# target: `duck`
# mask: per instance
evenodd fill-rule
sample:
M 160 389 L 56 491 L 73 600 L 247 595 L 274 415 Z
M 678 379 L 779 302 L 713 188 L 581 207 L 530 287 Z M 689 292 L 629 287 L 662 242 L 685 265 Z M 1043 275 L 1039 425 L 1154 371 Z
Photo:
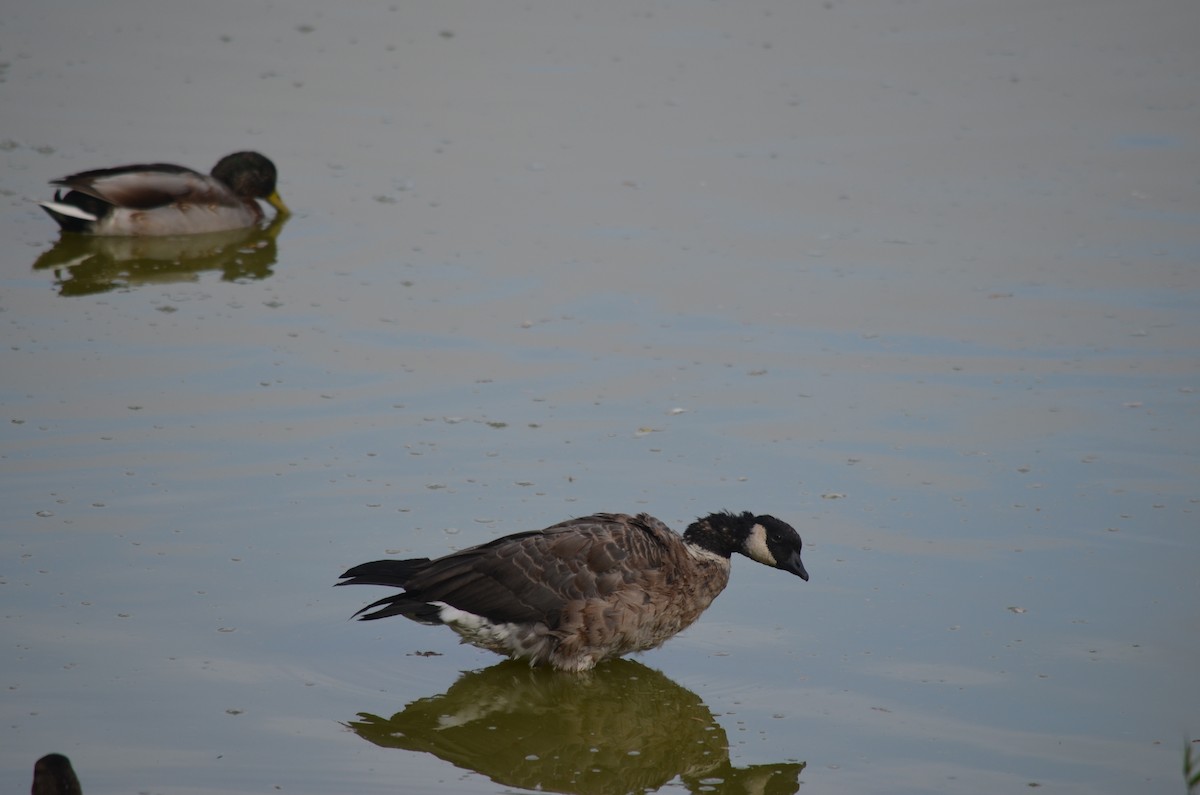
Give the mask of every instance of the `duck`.
M 726 512 L 708 514 L 689 525 L 682 536 L 649 514 L 601 513 L 570 519 L 540 530 L 513 534 L 436 558 L 390 559 L 365 563 L 346 570 L 336 585 L 371 585 L 403 588 L 402 592 L 374 601 L 353 615 L 364 622 L 399 615 L 424 625 L 446 625 L 466 643 L 538 666 L 578 673 L 590 670 L 602 661 L 656 648 L 695 622 L 728 584 L 733 552 L 807 580 L 809 575 L 801 559 L 802 541 L 795 528 L 774 516 Z
M 35 764 L 31 791 L 32 795 L 81 795 L 81 786 L 69 758 L 59 753 L 52 753 L 39 758 Z
M 276 218 L 286 218 L 291 212 L 276 191 L 277 170 L 273 162 L 257 151 L 240 151 L 222 157 L 207 175 L 187 167 L 168 163 L 139 164 L 84 171 L 54 180 L 50 184 L 68 189 L 66 193 L 56 189 L 54 200 L 38 203 L 59 225 L 62 231 L 100 236 L 159 236 L 213 233 L 256 226 L 265 215 L 256 199 L 263 199 L 276 209 Z

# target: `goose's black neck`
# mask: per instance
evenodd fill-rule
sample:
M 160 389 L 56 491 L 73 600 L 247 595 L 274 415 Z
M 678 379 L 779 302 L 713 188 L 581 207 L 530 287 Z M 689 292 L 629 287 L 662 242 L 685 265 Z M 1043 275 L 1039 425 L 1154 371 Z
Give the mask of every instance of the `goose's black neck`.
M 727 512 L 718 512 L 701 518 L 689 525 L 683 535 L 685 541 L 727 558 L 742 549 L 746 538 L 755 521 L 755 516 L 749 512 L 738 514 Z

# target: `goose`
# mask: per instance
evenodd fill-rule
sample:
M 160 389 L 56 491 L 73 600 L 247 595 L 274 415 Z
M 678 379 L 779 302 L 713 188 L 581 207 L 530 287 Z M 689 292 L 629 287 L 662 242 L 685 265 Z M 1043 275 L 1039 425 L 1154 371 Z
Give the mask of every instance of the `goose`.
M 696 520 L 681 536 L 653 516 L 603 513 L 571 519 L 544 529 L 510 535 L 434 559 L 382 560 L 361 564 L 346 571 L 337 585 L 375 585 L 404 588 L 403 592 L 380 599 L 353 614 L 363 621 L 399 615 L 426 625 L 447 625 L 469 644 L 531 663 L 574 672 L 587 671 L 603 660 L 656 648 L 697 620 L 729 581 L 732 553 L 738 552 L 760 563 L 810 579 L 801 559 L 802 540 L 792 526 L 768 514 L 717 512 Z
M 258 152 L 243 151 L 224 156 L 207 175 L 183 166 L 166 163 L 140 164 L 85 171 L 54 180 L 50 184 L 69 189 L 66 193 L 57 190 L 53 200 L 38 203 L 65 231 L 101 236 L 157 236 L 211 233 L 251 227 L 259 223 L 265 215 L 256 200 L 264 199 L 276 209 L 278 219 L 291 214 L 276 190 L 277 170 L 273 162 Z

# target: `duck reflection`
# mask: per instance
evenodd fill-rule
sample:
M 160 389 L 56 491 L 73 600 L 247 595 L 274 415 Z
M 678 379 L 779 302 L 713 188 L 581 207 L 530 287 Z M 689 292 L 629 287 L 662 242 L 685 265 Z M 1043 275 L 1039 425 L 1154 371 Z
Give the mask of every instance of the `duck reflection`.
M 265 228 L 254 227 L 215 233 L 157 237 L 108 237 L 64 233 L 55 246 L 42 254 L 33 265 L 34 270 L 52 270 L 61 296 L 89 295 L 151 284 L 165 284 L 195 281 L 202 272 L 217 271 L 225 281 L 265 279 L 272 275 L 272 269 L 278 258 L 277 236 L 287 218 L 277 218 Z
M 727 735 L 698 696 L 654 670 L 632 661 L 614 660 L 581 677 L 510 660 L 484 670 L 464 674 L 445 694 L 417 700 L 388 719 L 364 712 L 347 725 L 360 736 L 380 746 L 430 753 L 463 769 L 481 773 L 500 785 L 564 793 L 641 793 L 654 790 L 679 777 L 691 792 L 752 793 L 759 795 L 790 795 L 798 790 L 803 763 L 786 763 L 735 768 L 730 764 Z

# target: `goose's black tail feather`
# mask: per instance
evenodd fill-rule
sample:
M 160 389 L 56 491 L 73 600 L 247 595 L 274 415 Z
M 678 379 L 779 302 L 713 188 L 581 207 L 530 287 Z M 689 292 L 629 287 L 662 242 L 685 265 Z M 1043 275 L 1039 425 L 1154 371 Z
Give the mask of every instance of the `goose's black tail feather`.
M 340 576 L 343 580 L 336 586 L 360 584 L 404 588 L 410 580 L 431 562 L 428 558 L 403 560 L 382 560 L 366 563 L 353 567 Z M 360 620 L 374 620 L 399 615 L 424 624 L 436 625 L 442 623 L 439 617 L 441 606 L 428 603 L 408 594 L 402 593 L 381 599 L 368 605 L 354 614 Z M 367 612 L 379 608 L 373 612 Z
M 439 625 L 444 623 L 439 616 L 443 606 L 426 602 L 402 593 L 394 596 L 384 598 L 370 604 L 353 614 L 360 620 L 373 620 L 399 615 L 420 623 L 430 625 Z M 375 608 L 380 608 L 370 613 L 366 612 Z
M 410 579 L 431 562 L 429 558 L 418 558 L 405 560 L 382 560 L 361 564 L 350 569 L 341 575 L 342 582 L 336 584 L 340 585 L 365 584 L 405 588 Z

